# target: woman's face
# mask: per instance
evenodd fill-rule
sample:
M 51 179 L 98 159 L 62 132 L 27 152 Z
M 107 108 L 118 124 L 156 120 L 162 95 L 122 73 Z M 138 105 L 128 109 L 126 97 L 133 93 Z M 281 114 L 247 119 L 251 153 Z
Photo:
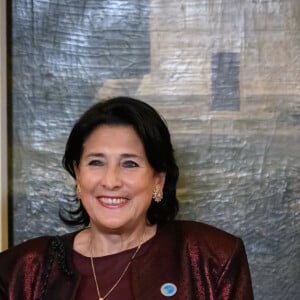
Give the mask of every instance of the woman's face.
M 114 126 L 102 125 L 94 130 L 87 139 L 83 146 L 83 151 L 79 165 L 75 167 L 76 179 L 80 192 L 80 196 L 82 203 L 90 217 L 91 225 L 108 229 L 130 229 L 145 225 L 147 211 L 151 203 L 154 187 L 159 184 L 162 191 L 165 179 L 165 173 L 156 173 L 148 162 L 143 145 L 139 137 L 132 126 Z

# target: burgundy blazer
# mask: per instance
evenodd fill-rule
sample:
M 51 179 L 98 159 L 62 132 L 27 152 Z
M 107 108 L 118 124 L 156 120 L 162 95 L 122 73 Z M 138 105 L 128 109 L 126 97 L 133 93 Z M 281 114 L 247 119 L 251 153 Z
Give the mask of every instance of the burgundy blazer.
M 132 284 L 135 300 L 158 300 L 162 299 L 179 300 L 203 300 L 224 299 L 253 300 L 253 295 L 250 274 L 246 254 L 242 240 L 216 228 L 202 223 L 189 221 L 175 221 L 159 227 L 156 235 L 147 251 L 137 255 L 131 265 Z M 74 268 L 72 260 L 72 246 L 76 232 L 58 237 L 40 237 L 26 242 L 0 253 L 0 300 L 36 300 L 40 299 L 49 300 L 74 300 L 80 280 L 80 276 Z M 177 288 L 177 292 L 174 296 L 168 297 L 163 296 L 160 289 L 164 283 L 173 283 Z

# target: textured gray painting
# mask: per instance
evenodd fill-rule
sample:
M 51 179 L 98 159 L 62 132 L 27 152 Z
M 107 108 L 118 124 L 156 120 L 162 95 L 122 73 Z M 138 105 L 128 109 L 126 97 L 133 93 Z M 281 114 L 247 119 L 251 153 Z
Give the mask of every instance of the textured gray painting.
M 180 1 L 146 0 L 138 1 L 11 0 L 11 27 L 12 87 L 11 93 L 12 111 L 12 147 L 11 158 L 12 243 L 15 244 L 38 235 L 61 233 L 72 230 L 63 225 L 57 215 L 58 210 L 73 194 L 73 182 L 60 165 L 68 133 L 76 118 L 94 102 L 116 95 L 128 95 L 142 99 L 156 107 L 166 119 L 171 131 L 181 172 L 178 192 L 181 208 L 179 218 L 200 220 L 222 228 L 243 238 L 249 258 L 256 300 L 283 299 L 300 300 L 300 47 L 300 8 L 298 0 L 258 0 Z

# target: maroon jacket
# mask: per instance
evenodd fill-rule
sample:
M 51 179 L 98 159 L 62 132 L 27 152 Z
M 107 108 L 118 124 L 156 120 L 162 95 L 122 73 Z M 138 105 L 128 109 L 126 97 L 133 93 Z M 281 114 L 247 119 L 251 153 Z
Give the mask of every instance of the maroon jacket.
M 213 227 L 201 223 L 188 221 L 175 221 L 163 226 L 159 226 L 154 242 L 146 253 L 141 253 L 136 256 L 130 268 L 132 276 L 132 284 L 135 300 L 152 300 L 167 299 L 160 293 L 160 287 L 165 283 L 170 282 L 176 285 L 177 293 L 168 299 L 176 300 L 229 299 L 252 300 L 253 296 L 248 263 L 243 243 L 240 239 Z M 50 300 L 73 300 L 81 277 L 73 267 L 72 256 L 72 246 L 76 232 L 59 237 L 42 237 L 31 240 L 5 251 L 0 254 L 0 300 L 35 300 L 39 299 Z

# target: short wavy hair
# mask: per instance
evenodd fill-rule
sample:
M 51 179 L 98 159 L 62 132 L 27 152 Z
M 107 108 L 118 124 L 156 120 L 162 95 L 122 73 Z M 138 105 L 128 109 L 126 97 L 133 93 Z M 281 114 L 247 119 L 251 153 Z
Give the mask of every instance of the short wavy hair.
M 176 216 L 178 211 L 178 201 L 176 195 L 176 189 L 179 173 L 178 167 L 174 156 L 174 152 L 169 131 L 165 121 L 153 107 L 142 101 L 127 97 L 116 97 L 96 104 L 86 111 L 75 124 L 70 134 L 66 144 L 65 151 L 62 162 L 64 167 L 75 180 L 74 164 L 79 165 L 83 150 L 84 143 L 91 133 L 97 128 L 102 125 L 119 125 L 132 126 L 141 140 L 145 150 L 146 156 L 153 169 L 157 172 L 166 172 L 165 184 L 163 191 L 163 199 L 159 203 L 152 201 L 147 213 L 147 219 L 152 224 L 158 224 L 173 220 Z M 73 210 L 62 208 L 60 212 L 61 219 L 68 225 L 89 225 L 90 220 L 89 216 L 79 200 L 77 208 Z

